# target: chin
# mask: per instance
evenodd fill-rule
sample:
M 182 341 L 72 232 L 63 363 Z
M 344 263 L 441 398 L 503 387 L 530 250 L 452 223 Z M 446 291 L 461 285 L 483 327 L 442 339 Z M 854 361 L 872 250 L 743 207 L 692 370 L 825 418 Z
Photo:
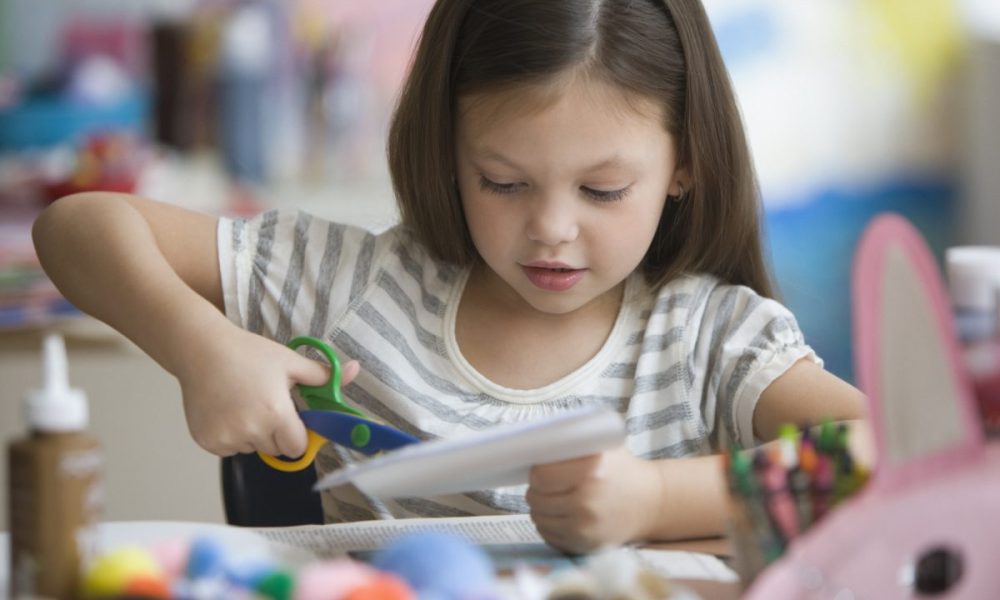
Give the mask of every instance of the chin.
M 542 313 L 553 315 L 562 315 L 571 313 L 585 306 L 589 302 L 577 297 L 570 297 L 568 294 L 561 297 L 541 297 L 536 293 L 529 296 L 521 295 L 525 301 L 536 310 Z

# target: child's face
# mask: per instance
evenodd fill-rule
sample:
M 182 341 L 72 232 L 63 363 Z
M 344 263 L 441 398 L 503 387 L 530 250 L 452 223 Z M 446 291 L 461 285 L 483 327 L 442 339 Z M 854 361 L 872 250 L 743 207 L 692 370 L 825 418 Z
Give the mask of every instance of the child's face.
M 457 180 L 467 223 L 477 250 L 494 275 L 494 283 L 505 284 L 534 309 L 549 314 L 566 314 L 618 292 L 618 287 L 638 266 L 654 236 L 668 193 L 677 193 L 676 183 L 683 175 L 675 171 L 675 143 L 664 127 L 662 109 L 646 99 L 627 102 L 613 86 L 577 77 L 546 104 L 517 102 L 516 96 L 460 99 L 457 133 Z

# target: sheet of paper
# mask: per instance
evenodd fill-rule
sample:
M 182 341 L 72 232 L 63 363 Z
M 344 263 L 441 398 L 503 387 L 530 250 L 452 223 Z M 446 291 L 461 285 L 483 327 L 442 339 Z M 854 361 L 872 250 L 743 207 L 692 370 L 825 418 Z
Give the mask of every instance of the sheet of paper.
M 640 558 L 649 568 L 670 579 L 699 579 L 729 582 L 738 581 L 738 575 L 720 559 L 714 555 L 697 552 L 639 548 L 636 551 Z
M 383 547 L 397 537 L 419 531 L 432 531 L 448 533 L 460 536 L 477 545 L 540 544 L 544 543 L 528 515 L 504 515 L 448 518 L 400 519 L 277 528 L 264 528 L 252 530 L 268 539 L 307 550 L 319 557 L 341 556 L 350 552 L 375 550 Z
M 546 419 L 499 427 L 477 434 L 455 439 L 439 439 L 410 446 L 353 464 L 325 476 L 315 485 L 318 490 L 351 483 L 370 496 L 387 498 L 411 496 L 432 496 L 527 483 L 531 466 L 561 461 L 604 451 L 621 445 L 625 437 L 625 425 L 619 413 L 603 407 L 588 407 Z

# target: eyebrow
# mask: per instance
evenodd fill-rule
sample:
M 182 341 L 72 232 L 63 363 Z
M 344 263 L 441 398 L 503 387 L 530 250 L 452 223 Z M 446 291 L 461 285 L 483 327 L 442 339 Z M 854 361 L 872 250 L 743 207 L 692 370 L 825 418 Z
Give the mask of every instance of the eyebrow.
M 586 166 L 582 171 L 595 171 L 608 168 L 624 168 L 634 167 L 634 164 L 625 160 L 619 155 L 615 154 L 594 164 Z M 519 170 L 522 168 L 516 162 L 493 150 L 488 148 L 478 148 L 473 150 L 474 154 L 480 159 L 491 160 L 502 163 L 514 169 Z

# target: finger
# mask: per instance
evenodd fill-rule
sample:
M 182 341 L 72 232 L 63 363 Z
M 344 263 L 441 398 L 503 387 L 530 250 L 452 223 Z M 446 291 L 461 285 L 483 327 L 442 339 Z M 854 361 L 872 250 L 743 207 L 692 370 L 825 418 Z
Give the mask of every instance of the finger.
M 224 440 L 210 443 L 203 443 L 198 441 L 199 446 L 212 454 L 221 457 L 226 457 L 241 453 L 251 453 L 255 451 L 253 445 L 248 442 L 233 442 Z
M 533 466 L 530 471 L 529 486 L 542 494 L 562 494 L 572 491 L 596 469 L 600 461 L 600 455 L 596 454 L 559 462 Z
M 279 456 L 284 454 L 277 443 L 273 434 L 262 434 L 255 437 L 250 441 L 253 451 L 275 456 Z
M 289 375 L 294 383 L 299 383 L 311 386 L 320 386 L 326 383 L 330 376 L 330 370 L 328 365 L 322 362 L 310 359 L 292 351 L 294 357 L 289 368 Z
M 289 457 L 299 457 L 303 455 L 306 449 L 307 443 L 307 438 L 306 429 L 301 420 L 296 416 L 290 416 L 290 418 L 282 418 L 281 421 L 275 429 L 273 435 L 273 443 L 278 450 L 280 454 Z
M 562 519 L 556 519 L 538 518 L 537 520 L 533 514 L 532 518 L 538 531 L 540 536 L 551 546 L 564 552 L 574 554 L 579 552 L 579 548 L 583 545 L 581 540 L 574 532 L 571 524 L 568 520 Z
M 346 385 L 352 381 L 353 381 L 360 371 L 360 363 L 356 360 L 350 360 L 342 365 L 342 371 L 341 384 Z
M 531 510 L 532 515 L 536 515 L 551 518 L 563 518 L 572 514 L 573 498 L 575 494 L 572 492 L 547 494 L 539 492 L 533 487 L 529 487 L 526 493 L 525 498 Z
M 213 452 L 213 454 L 223 457 L 233 456 L 239 454 L 255 453 L 254 447 L 249 443 L 242 443 L 244 444 L 232 445 L 228 445 L 218 452 Z

